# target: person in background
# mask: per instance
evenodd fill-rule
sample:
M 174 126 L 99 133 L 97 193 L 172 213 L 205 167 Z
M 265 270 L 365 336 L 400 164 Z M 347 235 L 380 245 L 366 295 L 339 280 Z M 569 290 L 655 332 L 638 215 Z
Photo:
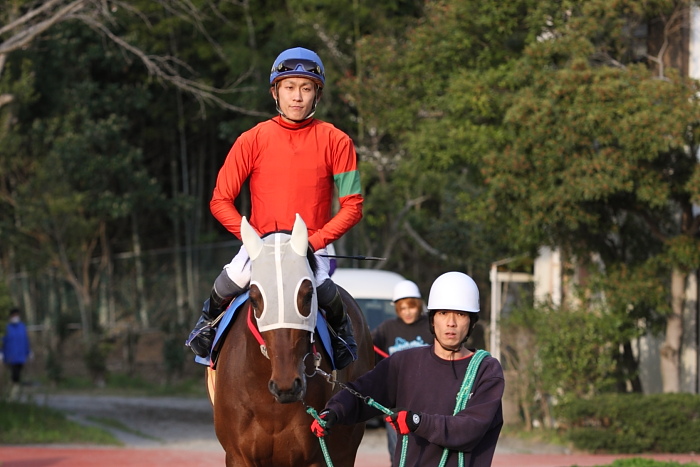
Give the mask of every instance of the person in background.
M 21 374 L 25 364 L 32 356 L 29 338 L 25 324 L 21 320 L 21 314 L 19 308 L 11 308 L 9 315 L 9 320 L 2 341 L 2 345 L 0 348 L 0 362 L 4 362 L 9 368 L 11 375 L 11 386 L 9 400 L 18 400 L 21 392 Z
M 278 115 L 241 134 L 232 146 L 219 173 L 210 204 L 211 212 L 220 223 L 239 239 L 242 216 L 234 204 L 244 183 L 249 180 L 251 203 L 249 224 L 262 236 L 268 233 L 292 229 L 297 213 L 308 227 L 309 245 L 314 251 L 318 265 L 316 276 L 318 303 L 326 312 L 326 319 L 331 328 L 334 367 L 341 370 L 357 358 L 357 348 L 352 327 L 336 285 L 330 278 L 330 263 L 326 247 L 348 231 L 361 220 L 363 200 L 355 147 L 349 136 L 329 123 L 313 118 L 326 82 L 323 63 L 315 52 L 297 46 L 282 52 L 274 61 L 269 78 L 270 92 L 275 102 Z M 214 282 L 209 299 L 205 301 L 201 316 L 186 343 L 200 358 L 209 356 L 216 331 L 214 323 L 234 297 L 243 293 L 249 286 L 251 274 L 249 256 L 243 245 L 236 256 L 223 269 Z M 333 215 L 332 207 L 336 190 L 339 204 L 339 210 Z
M 433 338 L 428 317 L 424 311 L 424 305 L 419 288 L 415 283 L 409 280 L 403 280 L 395 285 L 393 291 L 393 301 L 397 317 L 385 320 L 372 333 L 372 339 L 379 358 L 391 355 L 398 351 L 433 344 Z M 386 421 L 387 445 L 392 463 L 397 441 L 397 435 L 390 423 Z
M 319 415 L 323 425 L 315 418 L 311 425 L 311 431 L 318 437 L 324 436 L 337 424 L 351 424 L 363 422 L 378 414 L 379 410 L 366 404 L 367 397 L 393 412 L 385 417 L 398 433 L 407 436 L 406 467 L 440 465 L 451 466 L 490 467 L 503 423 L 502 400 L 505 385 L 502 367 L 498 361 L 486 352 L 468 348 L 464 345 L 478 320 L 479 306 L 479 290 L 472 278 L 462 272 L 447 272 L 436 279 L 431 287 L 427 305 L 434 341 L 433 345 L 413 348 L 395 353 L 380 361 L 375 368 L 361 376 L 331 398 Z M 398 466 L 401 454 L 401 445 L 397 443 L 392 466 Z M 361 394 L 365 399 L 358 398 L 353 392 Z M 445 455 L 445 464 L 440 463 Z

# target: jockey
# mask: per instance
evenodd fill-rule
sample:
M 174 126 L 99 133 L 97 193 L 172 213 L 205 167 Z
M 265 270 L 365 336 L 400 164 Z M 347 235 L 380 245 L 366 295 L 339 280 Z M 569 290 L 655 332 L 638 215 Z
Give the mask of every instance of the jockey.
M 240 240 L 241 214 L 234 204 L 245 181 L 249 179 L 251 203 L 249 222 L 261 236 L 274 231 L 291 230 L 298 212 L 307 226 L 310 246 L 314 251 L 318 264 L 316 279 L 319 306 L 326 310 L 326 319 L 332 329 L 335 366 L 340 370 L 357 358 L 357 348 L 351 324 L 336 285 L 329 277 L 330 259 L 324 256 L 328 245 L 342 236 L 361 219 L 363 200 L 354 144 L 348 135 L 328 123 L 313 118 L 325 84 L 324 66 L 317 54 L 305 48 L 298 47 L 283 51 L 274 62 L 270 76 L 270 91 L 279 115 L 261 123 L 240 135 L 231 148 L 219 173 L 210 204 L 211 212 L 220 223 Z M 187 342 L 197 356 L 209 356 L 215 332 L 212 321 L 220 315 L 230 301 L 248 288 L 251 276 L 249 255 L 242 245 L 237 255 L 223 269 L 215 281 L 209 298 L 204 304 L 201 317 Z M 339 210 L 332 216 L 334 188 L 338 190 Z

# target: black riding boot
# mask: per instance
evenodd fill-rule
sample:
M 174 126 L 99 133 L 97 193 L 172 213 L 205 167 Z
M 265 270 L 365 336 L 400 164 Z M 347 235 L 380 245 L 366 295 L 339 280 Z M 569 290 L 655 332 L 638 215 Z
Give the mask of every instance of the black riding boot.
M 346 312 L 340 293 L 336 293 L 334 297 L 326 307 L 326 319 L 331 328 L 332 334 L 332 341 L 335 365 L 339 370 L 344 368 L 357 359 L 357 345 L 354 337 L 352 324 Z
M 231 300 L 231 297 L 221 297 L 212 289 L 210 298 L 205 301 L 202 311 L 202 315 L 197 322 L 186 343 L 198 357 L 207 358 L 210 354 L 213 341 L 216 335 L 216 328 L 212 322 L 224 311 Z

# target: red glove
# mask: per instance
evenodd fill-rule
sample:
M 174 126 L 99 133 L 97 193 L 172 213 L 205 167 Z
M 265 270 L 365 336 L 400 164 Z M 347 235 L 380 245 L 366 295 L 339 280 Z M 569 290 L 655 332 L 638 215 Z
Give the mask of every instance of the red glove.
M 329 409 L 323 411 L 319 414 L 319 418 L 325 422 L 325 426 L 321 426 L 321 423 L 315 418 L 311 425 L 311 430 L 314 435 L 320 438 L 326 436 L 330 431 L 332 427 L 337 421 L 337 414 Z
M 421 418 L 420 414 L 408 410 L 400 409 L 394 409 L 393 413 L 385 417 L 385 421 L 391 424 L 396 431 L 402 435 L 405 435 L 416 430 L 421 422 Z

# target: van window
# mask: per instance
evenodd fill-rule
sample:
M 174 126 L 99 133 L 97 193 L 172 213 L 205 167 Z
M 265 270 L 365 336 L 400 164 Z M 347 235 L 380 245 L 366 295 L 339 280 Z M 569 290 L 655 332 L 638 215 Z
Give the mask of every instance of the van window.
M 370 329 L 372 331 L 381 323 L 387 319 L 394 318 L 396 317 L 394 305 L 391 300 L 383 299 L 367 299 L 357 298 L 356 301 L 364 313 Z
M 379 324 L 387 319 L 395 318 L 396 314 L 392 300 L 394 286 L 405 278 L 401 275 L 393 271 L 353 268 L 337 268 L 333 275 L 332 279 L 354 297 L 366 317 L 370 330 L 374 330 Z

